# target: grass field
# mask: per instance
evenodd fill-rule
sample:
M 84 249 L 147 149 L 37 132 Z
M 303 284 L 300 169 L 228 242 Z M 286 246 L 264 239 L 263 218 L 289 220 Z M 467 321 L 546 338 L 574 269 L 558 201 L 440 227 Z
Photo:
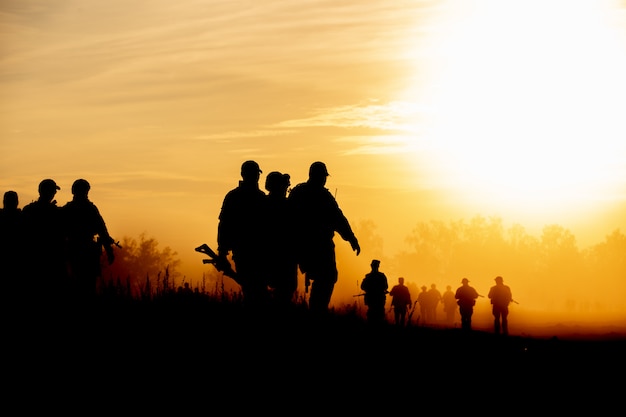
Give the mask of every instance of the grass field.
M 311 412 L 324 404 L 331 408 L 331 399 L 351 413 L 366 413 L 374 403 L 384 403 L 397 394 L 418 399 L 424 396 L 482 396 L 516 394 L 518 401 L 553 401 L 565 390 L 570 401 L 575 392 L 584 392 L 586 400 L 599 399 L 622 386 L 611 382 L 611 376 L 623 378 L 626 360 L 626 338 L 620 336 L 579 340 L 564 340 L 557 337 L 498 336 L 485 331 L 465 332 L 457 328 L 371 326 L 354 310 L 332 311 L 323 318 L 311 316 L 304 301 L 287 308 L 248 312 L 236 294 L 210 293 L 186 294 L 164 291 L 158 295 L 141 299 L 108 295 L 87 304 L 67 304 L 62 308 L 19 317 L 5 325 L 5 379 L 10 381 L 10 392 L 36 392 L 44 396 L 51 395 L 63 404 L 65 396 L 79 395 L 93 406 L 104 408 L 120 402 L 122 398 L 152 406 L 161 401 L 171 404 L 173 397 L 182 396 L 195 403 L 225 402 L 235 409 L 280 410 L 302 407 Z M 366 403 L 350 397 L 355 390 L 366 396 Z

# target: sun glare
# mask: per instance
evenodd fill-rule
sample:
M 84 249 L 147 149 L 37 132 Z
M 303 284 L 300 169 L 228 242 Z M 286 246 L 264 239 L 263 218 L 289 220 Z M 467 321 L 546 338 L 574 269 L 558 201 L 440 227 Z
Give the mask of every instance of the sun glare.
M 619 10 L 613 2 L 601 0 L 523 0 L 517 1 L 473 0 L 455 3 L 454 13 L 443 11 L 432 24 L 429 40 L 416 59 L 422 65 L 427 64 L 428 79 L 410 93 L 429 110 L 420 123 L 426 126 L 418 140 L 427 141 L 436 154 L 437 175 L 470 205 L 490 204 L 490 208 L 508 213 L 538 213 L 571 211 L 572 207 L 587 211 L 623 186 L 626 133 L 626 54 L 625 33 L 619 22 Z

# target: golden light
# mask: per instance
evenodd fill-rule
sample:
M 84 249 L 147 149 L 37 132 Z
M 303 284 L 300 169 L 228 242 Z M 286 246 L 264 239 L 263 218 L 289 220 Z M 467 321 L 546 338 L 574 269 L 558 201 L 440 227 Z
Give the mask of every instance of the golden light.
M 421 43 L 415 55 L 422 79 L 404 98 L 419 101 L 419 107 L 427 110 L 416 123 L 423 127 L 416 140 L 426 143 L 436 157 L 431 162 L 435 175 L 454 191 L 461 204 L 512 214 L 530 215 L 568 212 L 575 216 L 606 203 L 609 196 L 624 188 L 626 147 L 626 33 L 619 20 L 621 16 L 615 2 L 600 0 L 577 1 L 559 0 L 473 0 L 454 3 L 455 8 L 443 7 L 432 20 L 426 43 Z

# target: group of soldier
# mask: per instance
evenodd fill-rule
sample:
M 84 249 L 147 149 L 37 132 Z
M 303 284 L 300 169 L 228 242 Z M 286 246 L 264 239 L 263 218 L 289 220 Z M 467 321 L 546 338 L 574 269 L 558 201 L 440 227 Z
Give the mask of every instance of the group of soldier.
M 335 198 L 325 186 L 329 174 L 325 163 L 317 161 L 310 165 L 308 181 L 298 184 L 290 190 L 290 174 L 271 171 L 265 179 L 266 194 L 259 186 L 261 168 L 257 162 L 249 160 L 242 163 L 240 184 L 225 195 L 220 209 L 217 238 L 216 268 L 232 276 L 240 286 L 245 305 L 255 310 L 271 304 L 286 306 L 293 304 L 298 284 L 298 269 L 305 277 L 305 292 L 310 291 L 308 307 L 315 314 L 327 314 L 338 275 L 334 238 L 337 233 L 359 255 L 361 250 L 358 240 Z M 0 218 L 0 261 L 6 298 L 25 290 L 40 306 L 67 294 L 83 301 L 96 294 L 97 281 L 101 273 L 101 259 L 104 252 L 109 263 L 113 263 L 115 242 L 108 231 L 104 220 L 95 204 L 89 200 L 90 183 L 83 179 L 76 179 L 71 188 L 73 199 L 60 207 L 54 198 L 60 188 L 53 179 L 44 179 L 38 186 L 39 198 L 20 209 L 18 195 L 13 191 L 5 192 Z M 384 323 L 386 295 L 391 295 L 395 324 L 403 326 L 407 323 L 407 312 L 413 305 L 411 295 L 402 278 L 390 290 L 386 276 L 379 268 L 381 261 L 374 259 L 361 285 L 368 308 L 367 319 L 370 323 Z M 464 277 L 461 285 L 454 294 L 449 285 L 442 295 L 432 283 L 430 291 L 424 286 L 417 299 L 424 322 L 434 321 L 434 312 L 439 300 L 443 303 L 448 320 L 453 319 L 458 307 L 462 329 L 470 330 L 474 306 L 479 295 Z M 499 275 L 488 296 L 491 301 L 495 333 L 508 334 L 508 305 L 512 300 L 511 291 Z M 236 268 L 230 268 L 230 258 Z
M 350 224 L 340 208 L 335 198 L 325 186 L 329 174 L 325 163 L 318 161 L 312 163 L 309 168 L 308 180 L 296 185 L 290 190 L 290 174 L 274 170 L 265 176 L 265 193 L 259 184 L 262 171 L 257 161 L 247 160 L 241 166 L 241 179 L 238 186 L 228 192 L 224 197 L 220 211 L 217 235 L 217 259 L 214 266 L 226 273 L 230 272 L 241 287 L 244 304 L 256 310 L 269 304 L 290 305 L 296 292 L 299 268 L 305 278 L 305 292 L 310 285 L 309 308 L 312 313 L 323 315 L 328 312 L 331 297 L 338 278 L 334 238 L 336 233 L 349 244 L 358 257 L 361 249 Z M 228 259 L 232 259 L 235 272 L 229 271 Z
M 259 186 L 262 171 L 257 161 L 247 160 L 241 166 L 241 179 L 237 187 L 229 191 L 224 198 L 220 211 L 217 238 L 218 243 L 215 266 L 231 275 L 240 284 L 245 304 L 256 308 L 270 303 L 291 304 L 297 288 L 298 269 L 304 274 L 306 292 L 310 284 L 309 310 L 314 313 L 327 313 L 338 275 L 333 237 L 337 234 L 349 243 L 358 256 L 361 249 L 353 230 L 334 197 L 325 186 L 329 174 L 326 165 L 319 161 L 310 164 L 308 180 L 290 189 L 290 174 L 274 171 L 266 175 L 265 187 L 267 194 Z M 387 293 L 391 295 L 395 324 L 403 326 L 407 321 L 407 311 L 414 305 L 403 278 L 390 290 L 386 276 L 380 269 L 380 260 L 374 259 L 371 263 L 371 270 L 362 281 L 361 286 L 367 307 L 367 321 L 373 324 L 385 322 L 385 303 Z M 441 300 L 448 321 L 453 322 L 458 306 L 462 329 L 470 331 L 474 306 L 479 295 L 464 277 L 461 285 L 454 293 L 449 285 L 442 295 L 433 283 L 429 291 L 425 286 L 417 298 L 424 322 L 434 322 L 436 306 Z M 502 277 L 498 276 L 487 297 L 491 300 L 495 333 L 508 334 L 508 306 L 512 300 L 510 288 L 504 285 Z M 233 261 L 236 270 L 231 270 L 229 258 Z
M 398 278 L 398 283 L 389 290 L 389 285 L 386 275 L 380 271 L 380 260 L 374 259 L 371 263 L 371 271 L 367 273 L 361 283 L 360 287 L 364 292 L 364 301 L 367 308 L 366 316 L 369 323 L 377 325 L 386 322 L 386 314 L 385 307 L 387 294 L 391 296 L 391 308 L 393 312 L 395 325 L 404 327 L 407 323 L 407 313 L 411 314 L 416 305 L 420 306 L 420 316 L 422 324 L 434 324 L 436 320 L 436 309 L 441 301 L 446 317 L 447 323 L 451 324 L 458 309 L 461 319 L 461 330 L 472 330 L 472 318 L 477 298 L 481 296 L 474 287 L 470 286 L 468 278 L 463 278 L 460 286 L 454 292 L 449 284 L 443 294 L 437 289 L 436 284 L 431 284 L 430 289 L 423 285 L 415 303 L 413 303 L 409 288 L 405 285 L 403 276 Z M 509 304 L 513 302 L 511 288 L 504 284 L 503 277 L 497 276 L 487 296 L 490 301 L 494 318 L 493 327 L 496 334 L 508 335 L 508 322 Z
M 113 248 L 115 244 L 97 207 L 89 198 L 90 184 L 86 179 L 77 179 L 71 186 L 72 200 L 60 207 L 54 197 L 60 188 L 54 180 L 48 178 L 39 182 L 37 199 L 19 209 L 19 197 L 16 191 L 5 191 L 3 201 L 3 207 L 0 211 L 0 258 L 1 272 L 4 289 L 2 296 L 7 304 L 26 301 L 29 308 L 45 308 L 73 300 L 82 300 L 95 294 L 97 280 L 101 272 L 101 255 L 105 252 L 109 263 L 113 263 L 115 257 Z

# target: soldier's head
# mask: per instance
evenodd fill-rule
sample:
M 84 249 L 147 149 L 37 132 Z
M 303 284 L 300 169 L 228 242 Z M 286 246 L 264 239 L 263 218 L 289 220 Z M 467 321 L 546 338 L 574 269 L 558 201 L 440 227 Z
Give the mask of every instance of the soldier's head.
M 76 197 L 81 197 L 86 198 L 90 190 L 90 185 L 88 181 L 84 179 L 76 179 L 72 185 L 71 190 L 72 194 Z
M 378 269 L 380 265 L 380 260 L 375 259 L 371 261 L 371 268 L 374 269 Z
M 18 196 L 17 192 L 13 191 L 7 191 L 4 193 L 3 200 L 3 205 L 4 209 L 10 210 L 14 210 L 18 208 L 19 202 Z
M 271 194 L 279 194 L 285 196 L 290 185 L 290 175 L 285 173 L 286 174 L 276 171 L 271 171 L 266 177 L 265 185 L 265 189 Z
M 38 189 L 39 194 L 41 199 L 51 201 L 56 193 L 60 188 L 53 179 L 45 179 L 40 182 Z
M 403 283 L 404 285 L 404 277 L 399 277 L 398 279 L 398 283 L 402 285 Z
M 461 284 L 465 284 L 464 285 L 469 283 L 469 280 L 467 278 L 463 278 L 461 282 L 463 283 Z
M 323 162 L 318 161 L 311 163 L 309 170 L 309 182 L 312 182 L 316 184 L 320 184 L 324 185 L 329 175 L 326 165 Z
M 262 172 L 257 162 L 252 160 L 248 160 L 243 163 L 241 167 L 241 176 L 243 180 L 248 181 L 258 181 Z
M 495 279 L 495 281 L 498 285 L 499 284 L 503 283 L 503 278 L 501 276 L 497 276 Z

